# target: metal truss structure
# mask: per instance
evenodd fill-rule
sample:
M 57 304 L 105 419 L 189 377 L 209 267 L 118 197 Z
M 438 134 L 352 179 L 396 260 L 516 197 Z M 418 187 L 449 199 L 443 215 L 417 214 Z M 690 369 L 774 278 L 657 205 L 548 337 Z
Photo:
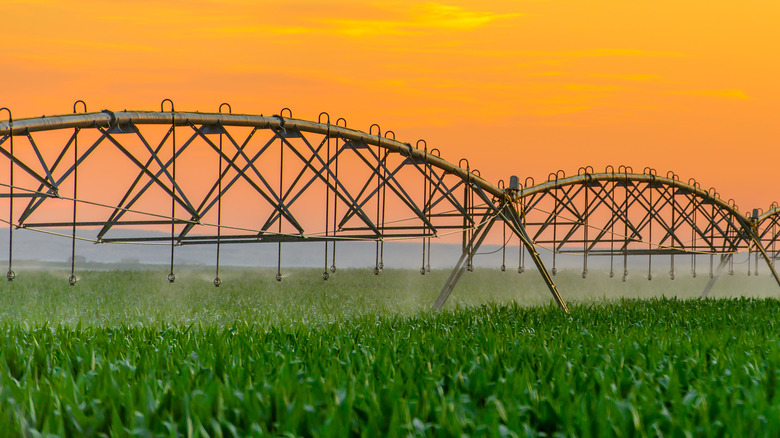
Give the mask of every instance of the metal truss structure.
M 670 257 L 670 275 L 674 279 L 675 257 L 691 256 L 692 272 L 696 275 L 696 255 L 710 255 L 710 287 L 735 253 L 746 251 L 762 256 L 780 285 L 774 266 L 780 232 L 780 209 L 775 205 L 764 215 L 743 216 L 732 201 L 723 201 L 714 189 L 704 190 L 693 180 L 684 182 L 672 173 L 662 176 L 647 168 L 639 174 L 624 166 L 597 174 L 588 166 L 569 178 L 559 171 L 540 184 L 511 177 L 509 185 L 489 183 L 463 159 L 455 166 L 421 140 L 414 145 L 397 141 L 394 134 L 373 124 L 367 133 L 347 128 L 344 118 L 332 122 L 327 113 L 321 113 L 317 122 L 295 119 L 287 108 L 273 116 L 232 114 L 229 104 L 222 104 L 218 113 L 176 112 L 167 98 L 158 112 L 105 111 L 88 113 L 82 101 L 76 103 L 73 114 L 14 120 L 7 108 L 8 121 L 0 124 L 0 154 L 8 165 L 0 165 L 0 208 L 6 209 L 9 238 L 7 280 L 13 280 L 13 231 L 20 228 L 60 235 L 72 239 L 70 285 L 75 284 L 75 241 L 170 246 L 169 282 L 175 282 L 175 248 L 185 245 L 214 245 L 216 250 L 214 285 L 219 286 L 220 249 L 224 244 L 269 243 L 278 246 L 277 281 L 282 279 L 281 253 L 285 242 L 318 242 L 324 254 L 323 279 L 335 271 L 339 241 L 376 241 L 373 272 L 378 275 L 384 267 L 384 242 L 415 239 L 421 246 L 420 273 L 429 272 L 431 239 L 457 235 L 463 252 L 435 304 L 437 310 L 443 305 L 497 222 L 519 239 L 519 272 L 524 271 L 526 254 L 535 265 L 560 308 L 568 310 L 553 281 L 558 254 L 577 253 L 583 257 L 582 277 L 587 275 L 589 257 L 609 256 L 611 277 L 617 265 L 625 281 L 628 257 L 647 256 L 648 278 L 652 278 L 653 258 Z M 549 273 L 537 249 L 552 250 L 552 269 Z M 95 237 L 77 236 L 77 230 L 86 230 Z

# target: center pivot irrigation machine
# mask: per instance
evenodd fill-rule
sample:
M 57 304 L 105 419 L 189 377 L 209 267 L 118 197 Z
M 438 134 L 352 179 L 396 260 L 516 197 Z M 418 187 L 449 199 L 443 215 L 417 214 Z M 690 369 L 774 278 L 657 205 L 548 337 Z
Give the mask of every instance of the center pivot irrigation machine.
M 221 104 L 217 113 L 176 112 L 172 101 L 164 100 L 159 112 L 113 111 L 88 112 L 83 101 L 76 102 L 72 114 L 14 120 L 9 109 L 1 108 L 8 121 L 0 123 L 0 170 L 0 208 L 9 213 L 1 219 L 8 227 L 8 280 L 13 281 L 14 229 L 29 229 L 72 239 L 70 284 L 75 284 L 76 241 L 170 246 L 169 282 L 175 282 L 175 247 L 186 245 L 212 245 L 216 248 L 214 285 L 220 286 L 219 267 L 222 244 L 267 243 L 278 246 L 277 281 L 282 279 L 281 256 L 284 242 L 308 242 L 321 244 L 325 281 L 336 269 L 338 243 L 349 241 L 376 241 L 373 272 L 378 275 L 384 267 L 384 242 L 415 239 L 421 242 L 420 274 L 430 271 L 431 239 L 460 239 L 462 253 L 433 307 L 440 310 L 465 270 L 472 270 L 474 256 L 497 222 L 502 223 L 504 271 L 507 250 L 515 236 L 519 253 L 518 272 L 524 272 L 526 256 L 533 262 L 560 308 L 568 310 L 554 283 L 558 254 L 581 254 L 583 277 L 587 276 L 589 257 L 608 256 L 611 275 L 628 276 L 628 256 L 647 258 L 648 279 L 652 279 L 653 259 L 668 258 L 670 278 L 675 277 L 675 257 L 690 257 L 692 275 L 697 275 L 697 258 L 709 256 L 707 294 L 722 271 L 733 273 L 733 255 L 743 252 L 764 260 L 780 286 L 776 268 L 780 210 L 774 203 L 768 211 L 743 215 L 732 200 L 724 201 L 714 189 L 704 190 L 694 179 L 684 181 L 671 172 L 663 176 L 646 167 L 641 174 L 624 165 L 597 173 L 590 167 L 580 168 L 576 177 L 554 172 L 542 183 L 510 177 L 509 183 L 490 184 L 463 158 L 455 166 L 421 140 L 413 145 L 396 140 L 394 133 L 372 124 L 367 133 L 348 128 L 345 119 L 332 120 L 327 113 L 320 113 L 317 122 L 295 119 L 288 108 L 273 116 L 232 114 L 229 104 Z M 537 249 L 552 250 L 552 270 L 548 270 Z M 78 229 L 90 231 L 90 239 L 77 234 Z

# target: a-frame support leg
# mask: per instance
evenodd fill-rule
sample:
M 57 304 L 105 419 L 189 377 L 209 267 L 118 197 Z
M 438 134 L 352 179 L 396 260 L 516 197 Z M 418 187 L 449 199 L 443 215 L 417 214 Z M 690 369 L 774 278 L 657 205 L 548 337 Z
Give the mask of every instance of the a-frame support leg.
M 713 275 L 713 277 L 711 277 L 701 295 L 701 299 L 705 299 L 710 291 L 713 287 L 727 264 L 732 258 L 734 254 L 722 254 L 720 260 L 720 262 Z
M 465 261 L 474 255 L 495 222 L 496 217 L 500 217 L 521 240 L 528 249 L 532 259 L 537 267 L 553 297 L 558 305 L 564 312 L 569 313 L 568 309 L 540 256 L 527 233 L 517 213 L 508 202 L 498 209 L 497 216 L 493 218 L 473 235 L 471 240 L 465 248 L 472 248 L 471 253 L 466 249 L 461 256 L 454 269 L 444 286 L 434 305 L 434 310 L 440 310 L 456 285 L 466 268 Z
M 754 235 L 753 238 L 755 245 L 761 253 L 762 256 L 767 263 L 767 265 L 775 280 L 780 287 L 780 277 L 774 267 L 772 263 L 770 258 L 767 253 L 757 236 Z
M 474 256 L 477 251 L 495 222 L 496 218 L 495 216 L 487 222 L 477 227 L 476 231 L 472 236 L 469 242 L 464 248 L 463 252 L 456 265 L 436 300 L 434 304 L 434 310 L 440 310 L 450 295 L 462 275 L 466 269 L 466 261 Z
M 522 241 L 528 250 L 531 257 L 544 280 L 554 299 L 558 305 L 565 313 L 569 313 L 569 309 L 560 294 L 549 272 L 543 262 L 535 246 L 532 242 L 516 210 L 511 205 L 507 204 L 499 213 L 513 231 Z

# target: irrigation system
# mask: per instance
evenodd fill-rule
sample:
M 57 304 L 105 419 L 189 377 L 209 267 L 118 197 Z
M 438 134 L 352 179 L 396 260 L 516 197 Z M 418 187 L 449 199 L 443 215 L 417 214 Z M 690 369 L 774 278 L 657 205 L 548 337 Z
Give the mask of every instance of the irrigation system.
M 323 253 L 323 280 L 335 272 L 339 245 L 349 241 L 374 241 L 373 272 L 379 276 L 384 267 L 384 242 L 415 241 L 420 243 L 420 274 L 430 272 L 432 239 L 459 240 L 462 252 L 433 307 L 440 310 L 465 271 L 473 270 L 473 259 L 490 232 L 502 232 L 503 271 L 506 267 L 506 251 L 518 251 L 518 272 L 524 272 L 526 262 L 534 264 L 560 308 L 569 311 L 554 282 L 559 254 L 580 254 L 583 277 L 587 276 L 591 257 L 609 257 L 609 276 L 628 277 L 629 259 L 646 258 L 648 279 L 667 262 L 672 280 L 681 258 L 690 260 L 691 274 L 704 273 L 711 278 L 701 296 L 705 297 L 723 271 L 733 273 L 734 254 L 747 252 L 757 271 L 760 258 L 780 286 L 775 266 L 780 232 L 780 207 L 774 203 L 767 211 L 740 212 L 733 200 L 723 200 L 715 189 L 704 189 L 693 179 L 683 180 L 671 172 L 660 176 L 650 167 L 638 172 L 627 166 L 609 167 L 600 173 L 586 166 L 570 177 L 559 171 L 540 182 L 514 177 L 491 184 L 463 158 L 456 165 L 443 159 L 439 151 L 420 140 L 413 145 L 396 140 L 394 133 L 373 125 L 365 132 L 348 128 L 346 121 L 321 113 L 316 121 L 295 119 L 288 108 L 272 116 L 233 114 L 229 104 L 222 104 L 216 113 L 177 112 L 172 101 L 165 99 L 159 111 L 87 111 L 84 101 L 77 101 L 71 114 L 14 120 L 10 109 L 0 108 L 0 207 L 8 235 L 8 281 L 15 279 L 13 230 L 24 229 L 57 235 L 72 240 L 70 285 L 76 284 L 76 240 L 87 240 L 97 244 L 165 245 L 170 248 L 169 282 L 175 282 L 176 248 L 185 245 L 209 245 L 216 248 L 214 286 L 220 286 L 220 254 L 224 245 L 262 243 L 277 245 L 277 281 L 282 279 L 281 257 L 285 242 L 309 242 Z M 539 249 L 552 251 L 551 270 L 542 260 Z

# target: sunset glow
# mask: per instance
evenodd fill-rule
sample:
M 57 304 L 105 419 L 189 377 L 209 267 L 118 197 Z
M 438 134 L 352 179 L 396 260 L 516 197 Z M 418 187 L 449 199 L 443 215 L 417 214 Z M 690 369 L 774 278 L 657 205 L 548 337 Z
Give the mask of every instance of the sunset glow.
M 464 156 L 492 182 L 514 175 L 542 180 L 559 168 L 574 174 L 580 166 L 631 165 L 636 172 L 649 165 L 663 175 L 670 169 L 684 179 L 695 178 L 705 187 L 715 186 L 724 199 L 734 198 L 743 211 L 780 200 L 780 180 L 775 172 L 780 136 L 776 120 L 780 111 L 780 61 L 776 55 L 780 4 L 755 1 L 647 1 L 595 0 L 584 2 L 550 0 L 461 2 L 345 1 L 128 1 L 119 3 L 90 0 L 13 0 L 0 3 L 3 24 L 0 54 L 1 106 L 10 107 L 15 118 L 70 112 L 75 99 L 85 99 L 91 111 L 103 109 L 157 110 L 163 98 L 172 98 L 178 110 L 215 112 L 221 102 L 230 102 L 235 113 L 272 114 L 288 106 L 296 118 L 315 119 L 321 110 L 347 119 L 350 127 L 367 131 L 372 122 L 395 131 L 397 138 L 412 143 L 422 137 L 452 163 Z

